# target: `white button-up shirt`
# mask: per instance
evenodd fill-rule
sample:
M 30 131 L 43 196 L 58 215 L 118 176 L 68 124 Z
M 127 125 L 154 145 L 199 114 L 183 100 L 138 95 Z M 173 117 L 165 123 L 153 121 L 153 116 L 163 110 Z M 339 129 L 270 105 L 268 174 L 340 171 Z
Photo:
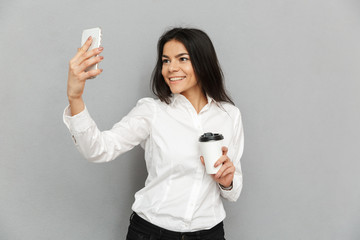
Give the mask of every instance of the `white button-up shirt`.
M 187 99 L 182 94 L 173 94 L 170 105 L 151 98 L 141 98 L 131 112 L 107 131 L 100 131 L 86 109 L 75 116 L 71 116 L 69 107 L 64 110 L 64 121 L 71 133 L 76 146 L 86 159 L 93 162 L 108 162 L 139 144 L 144 148 L 146 165 L 148 174 L 144 187 L 135 194 L 135 201 L 132 208 L 139 216 L 156 225 L 172 231 L 187 232 L 208 229 L 214 226 L 223 220 L 226 216 L 221 197 L 236 202 L 242 189 L 242 175 L 240 160 L 243 150 L 244 138 L 240 110 L 229 103 L 219 103 L 208 97 L 208 104 L 198 113 Z M 236 169 L 231 190 L 224 190 L 206 173 L 205 168 L 200 161 L 199 138 L 205 132 L 221 133 L 224 137 L 224 146 L 228 146 L 228 156 L 233 162 Z

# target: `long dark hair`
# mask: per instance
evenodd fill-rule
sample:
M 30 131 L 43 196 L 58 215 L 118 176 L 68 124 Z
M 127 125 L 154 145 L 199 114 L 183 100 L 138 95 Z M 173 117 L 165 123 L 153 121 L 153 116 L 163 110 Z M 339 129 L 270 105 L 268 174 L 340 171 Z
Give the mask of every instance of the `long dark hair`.
M 195 74 L 198 82 L 202 88 L 203 92 L 218 102 L 222 101 L 234 104 L 233 102 L 226 92 L 224 85 L 224 78 L 223 73 L 220 67 L 214 47 L 210 39 L 206 33 L 201 30 L 192 28 L 174 28 L 165 32 L 160 38 L 158 42 L 157 49 L 158 57 L 157 62 L 152 74 L 152 90 L 157 97 L 168 104 L 170 103 L 171 91 L 169 87 L 166 83 L 162 75 L 162 62 L 163 48 L 166 43 L 171 40 L 176 40 L 182 43 L 188 51 Z

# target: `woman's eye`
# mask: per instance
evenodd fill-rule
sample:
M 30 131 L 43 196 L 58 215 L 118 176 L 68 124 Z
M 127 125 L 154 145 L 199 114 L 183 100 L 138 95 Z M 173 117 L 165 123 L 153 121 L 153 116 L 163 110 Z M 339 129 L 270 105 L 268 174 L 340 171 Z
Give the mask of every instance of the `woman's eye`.
M 188 61 L 189 59 L 185 57 L 181 57 L 180 60 L 180 61 L 185 62 L 183 61 Z
M 162 62 L 163 64 L 171 62 L 167 59 L 163 59 Z

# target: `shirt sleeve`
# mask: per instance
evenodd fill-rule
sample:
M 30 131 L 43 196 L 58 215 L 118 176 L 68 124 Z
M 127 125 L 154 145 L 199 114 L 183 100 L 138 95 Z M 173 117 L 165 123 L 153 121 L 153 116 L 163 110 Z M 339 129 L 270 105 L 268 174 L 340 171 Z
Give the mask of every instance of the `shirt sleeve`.
M 242 189 L 243 183 L 242 173 L 240 161 L 241 157 L 243 153 L 244 145 L 244 136 L 241 115 L 240 111 L 237 108 L 234 124 L 234 135 L 230 143 L 228 150 L 228 156 L 233 163 L 235 167 L 235 172 L 233 182 L 233 186 L 231 190 L 224 190 L 219 185 L 221 196 L 226 199 L 230 201 L 235 202 L 239 197 Z
M 64 110 L 63 119 L 64 122 L 71 134 L 75 144 L 80 153 L 88 160 L 92 162 L 107 162 L 112 160 L 121 154 L 127 152 L 146 139 L 150 133 L 152 120 L 155 114 L 155 100 L 151 98 L 144 98 L 139 100 L 136 106 L 119 122 L 114 125 L 110 130 L 104 131 L 100 131 L 94 121 L 91 117 L 86 107 L 82 112 L 74 116 L 71 116 L 69 106 Z

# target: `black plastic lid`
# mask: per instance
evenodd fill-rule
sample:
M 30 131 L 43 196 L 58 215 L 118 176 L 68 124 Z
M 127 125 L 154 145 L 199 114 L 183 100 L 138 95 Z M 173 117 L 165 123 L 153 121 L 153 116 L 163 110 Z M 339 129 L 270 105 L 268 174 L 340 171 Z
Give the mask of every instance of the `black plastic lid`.
M 221 140 L 225 138 L 221 135 L 222 134 L 216 133 L 207 132 L 200 136 L 199 141 L 200 142 L 206 142 L 214 140 L 216 141 L 217 140 Z

